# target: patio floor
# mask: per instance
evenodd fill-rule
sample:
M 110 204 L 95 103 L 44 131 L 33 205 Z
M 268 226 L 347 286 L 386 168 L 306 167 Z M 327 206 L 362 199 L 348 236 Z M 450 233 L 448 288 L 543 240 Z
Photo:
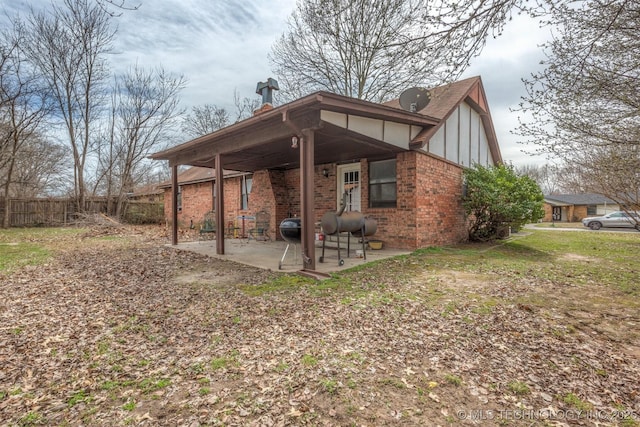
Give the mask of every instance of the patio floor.
M 216 240 L 194 241 L 180 243 L 176 246 L 168 245 L 177 249 L 194 252 L 216 258 L 228 260 L 264 269 L 278 271 L 287 243 L 283 241 L 260 241 L 241 239 L 225 239 L 225 255 L 216 254 Z M 324 262 L 319 262 L 319 258 L 322 254 L 321 244 L 316 244 L 316 272 L 328 274 L 364 264 L 370 262 L 405 254 L 409 254 L 411 251 L 394 249 L 366 250 L 366 259 L 356 256 L 356 250 L 361 250 L 361 244 L 352 241 L 348 258 L 345 247 L 341 248 L 341 255 L 344 261 L 344 265 L 339 265 L 336 249 L 326 248 Z M 292 244 L 283 262 L 280 271 L 287 272 L 295 272 L 302 269 L 301 246 Z

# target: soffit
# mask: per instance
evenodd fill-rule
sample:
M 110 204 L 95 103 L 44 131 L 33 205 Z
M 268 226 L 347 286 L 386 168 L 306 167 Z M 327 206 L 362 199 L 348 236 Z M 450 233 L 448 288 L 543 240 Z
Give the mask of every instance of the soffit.
M 304 129 L 315 131 L 315 164 L 341 162 L 366 158 L 385 158 L 404 149 L 394 146 L 320 120 L 320 111 L 325 110 L 353 114 L 374 119 L 387 120 L 416 126 L 429 127 L 439 122 L 434 118 L 386 106 L 323 92 L 319 92 L 293 102 L 258 115 L 202 137 L 152 155 L 152 159 L 169 161 L 171 165 L 189 165 L 207 167 L 214 167 L 216 155 L 221 154 L 223 168 L 241 171 L 253 171 L 265 169 L 286 169 L 299 167 L 299 149 L 291 149 L 291 140 L 293 136 L 301 136 Z

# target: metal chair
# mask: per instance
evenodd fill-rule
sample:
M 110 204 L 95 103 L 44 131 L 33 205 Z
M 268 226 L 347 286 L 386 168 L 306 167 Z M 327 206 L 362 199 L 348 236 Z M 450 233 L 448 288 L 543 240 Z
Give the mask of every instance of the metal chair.
M 206 240 L 210 240 L 214 239 L 217 231 L 215 216 L 215 211 L 210 211 L 205 214 L 199 232 L 199 241 Z
M 255 226 L 249 230 L 249 239 L 253 238 L 255 240 L 268 241 L 272 240 L 269 234 L 270 220 L 270 214 L 264 210 L 259 212 L 255 216 Z

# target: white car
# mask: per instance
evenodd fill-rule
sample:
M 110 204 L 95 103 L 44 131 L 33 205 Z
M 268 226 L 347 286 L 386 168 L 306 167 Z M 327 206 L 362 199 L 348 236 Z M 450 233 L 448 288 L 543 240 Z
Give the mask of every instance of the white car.
M 621 211 L 617 211 L 598 217 L 589 217 L 582 219 L 582 224 L 586 227 L 588 227 L 593 230 L 597 230 L 604 227 L 635 228 L 640 231 L 640 216 L 635 212 L 628 213 Z

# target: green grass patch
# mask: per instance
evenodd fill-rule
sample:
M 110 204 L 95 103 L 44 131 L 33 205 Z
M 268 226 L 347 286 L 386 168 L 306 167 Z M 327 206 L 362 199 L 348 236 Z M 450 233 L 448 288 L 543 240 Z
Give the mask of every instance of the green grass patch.
M 109 391 L 117 389 L 120 387 L 120 383 L 117 381 L 106 380 L 101 383 L 100 388 L 101 389 L 107 391 Z
M 136 404 L 135 400 L 132 399 L 128 401 L 122 406 L 123 410 L 130 412 L 136 409 Z
M 630 416 L 628 416 L 621 419 L 618 424 L 619 427 L 636 427 L 640 426 L 640 422 L 635 420 Z
M 212 370 L 217 370 L 225 368 L 231 363 L 231 359 L 230 359 L 226 357 L 221 357 L 219 358 L 215 358 L 211 360 L 210 366 Z
M 30 265 L 40 265 L 48 261 L 59 248 L 63 247 L 67 249 L 76 244 L 82 235 L 88 231 L 84 228 L 69 228 L 61 227 L 41 228 L 33 227 L 31 228 L 20 228 L 0 229 L 0 272 L 5 271 L 9 272 Z M 120 245 L 124 244 L 124 239 L 118 237 L 114 242 Z M 102 238 L 92 238 L 97 241 Z
M 452 314 L 456 313 L 458 311 L 457 307 L 457 303 L 453 301 L 450 301 L 445 304 L 441 313 L 442 317 L 447 317 Z
M 304 286 L 310 285 L 314 283 L 313 279 L 304 277 L 299 275 L 283 274 L 267 282 L 257 285 L 239 285 L 242 292 L 249 296 L 261 296 L 267 294 L 283 292 L 289 292 L 297 290 Z
M 148 394 L 162 389 L 168 387 L 171 383 L 170 379 L 166 378 L 149 378 L 143 380 L 139 382 L 137 386 L 144 394 Z
M 581 411 L 586 411 L 591 410 L 593 406 L 589 402 L 585 402 L 573 393 L 568 393 L 563 396 L 561 400 L 567 404 L 572 406 Z
M 402 279 L 403 275 L 397 276 L 397 271 L 419 273 L 431 270 L 436 271 L 451 270 L 480 275 L 490 281 L 494 277 L 551 281 L 560 285 L 571 285 L 576 286 L 593 285 L 604 286 L 625 294 L 640 295 L 640 283 L 637 279 L 640 274 L 640 269 L 637 265 L 637 254 L 640 248 L 640 240 L 636 233 L 584 233 L 586 232 L 532 230 L 529 234 L 498 243 L 470 243 L 449 247 L 420 249 L 405 257 L 398 257 L 380 264 L 382 268 L 376 268 L 371 273 L 376 275 L 379 283 L 395 277 Z
M 383 385 L 387 385 L 398 389 L 405 389 L 407 386 L 404 382 L 399 379 L 395 378 L 382 378 L 378 380 L 378 382 Z
M 210 368 L 213 370 L 217 370 L 239 365 L 239 354 L 238 350 L 233 350 L 227 355 L 211 359 Z
M 508 384 L 508 388 L 513 394 L 518 395 L 525 395 L 530 393 L 530 389 L 528 385 L 526 383 L 518 381 L 513 381 Z
M 327 378 L 329 379 L 324 379 L 320 380 L 320 383 L 322 387 L 327 393 L 332 394 L 332 395 L 337 393 L 338 389 L 338 383 L 335 379 Z
M 92 400 L 91 396 L 87 394 L 84 390 L 80 390 L 75 392 L 74 392 L 72 396 L 68 399 L 67 404 L 71 407 L 76 405 L 80 403 L 89 402 Z
M 45 263 L 51 256 L 51 252 L 38 244 L 32 243 L 4 243 L 0 242 L 0 271 L 12 271 L 28 265 L 39 265 Z
M 319 360 L 315 357 L 309 354 L 304 354 L 301 359 L 301 363 L 305 366 L 309 367 L 313 367 L 317 365 Z
M 276 370 L 274 371 L 281 373 L 286 371 L 289 369 L 289 365 L 287 363 L 283 362 L 279 362 L 274 369 Z
M 45 419 L 40 413 L 31 411 L 19 419 L 18 424 L 19 426 L 24 427 L 30 426 L 41 425 L 45 424 Z
M 60 239 L 73 238 L 87 231 L 87 229 L 81 228 L 72 228 L 56 227 L 44 228 L 32 227 L 30 228 L 18 228 L 0 229 L 0 243 L 23 242 L 35 242 L 47 244 L 54 244 L 58 243 Z
M 491 314 L 496 306 L 499 305 L 499 301 L 494 298 L 485 298 L 481 296 L 478 296 L 479 301 L 477 306 L 472 307 L 472 312 L 482 315 L 487 315 Z
M 462 384 L 462 380 L 459 376 L 452 374 L 446 374 L 444 377 L 445 381 L 450 384 L 456 386 L 456 387 L 461 385 Z

